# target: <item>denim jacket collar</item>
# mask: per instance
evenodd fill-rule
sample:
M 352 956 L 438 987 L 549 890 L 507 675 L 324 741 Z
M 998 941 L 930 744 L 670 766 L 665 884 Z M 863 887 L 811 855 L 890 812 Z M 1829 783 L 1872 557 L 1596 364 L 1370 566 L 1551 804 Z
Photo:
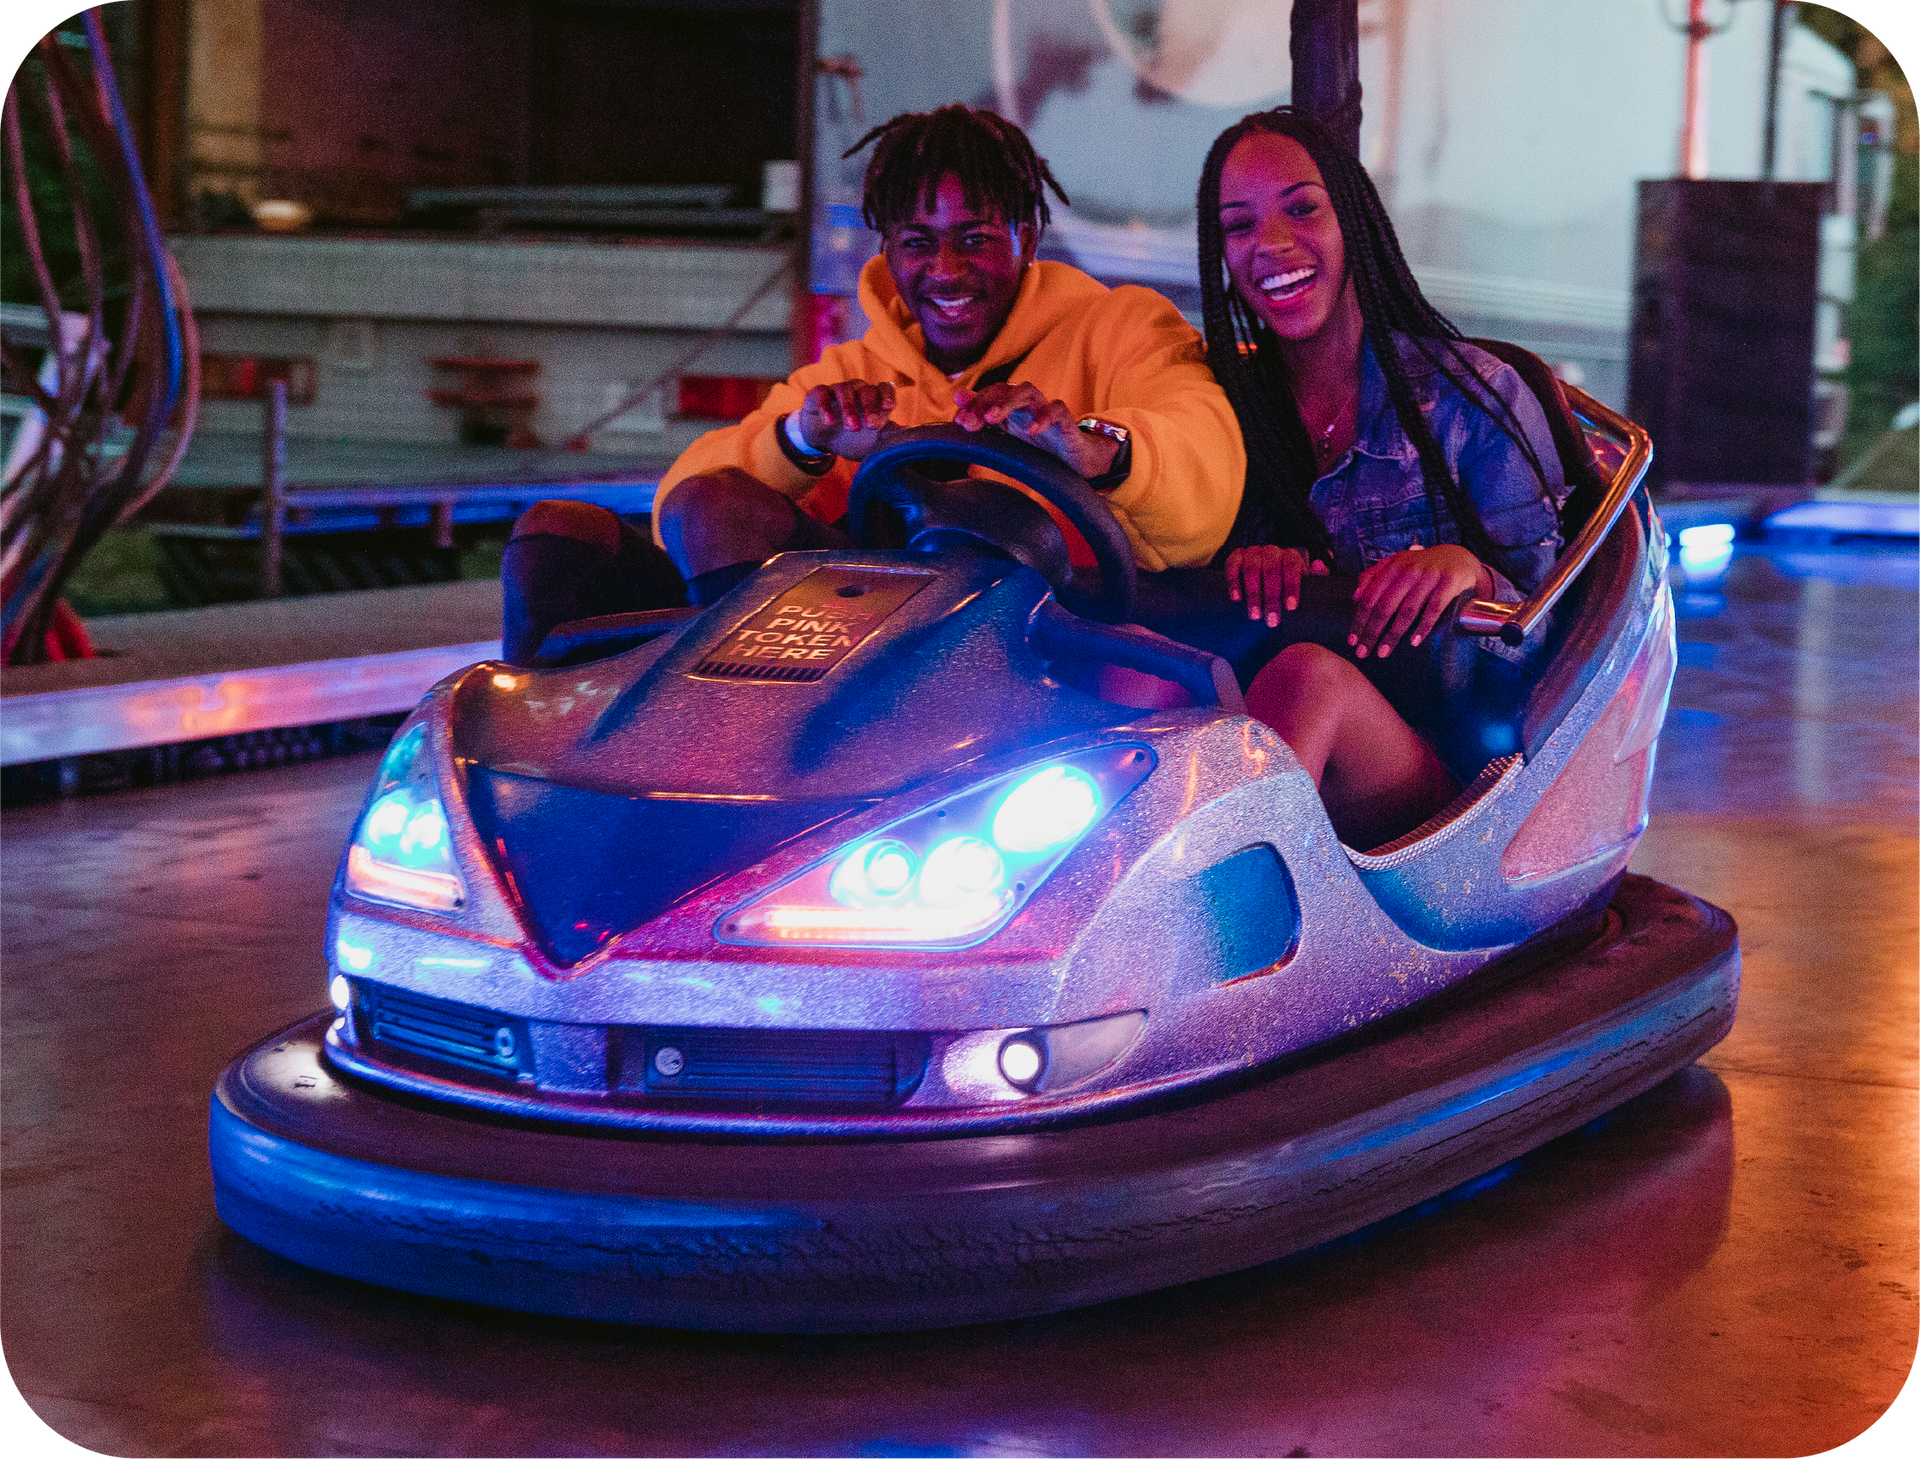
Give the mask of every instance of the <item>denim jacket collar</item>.
M 1387 387 L 1384 372 L 1377 359 L 1370 336 L 1363 339 L 1355 447 L 1324 474 L 1333 476 L 1345 468 L 1354 451 L 1384 461 L 1407 462 L 1417 460 L 1417 447 L 1400 427 Z M 1399 352 L 1420 411 L 1430 415 L 1437 401 L 1432 367 L 1415 349 L 1399 344 Z

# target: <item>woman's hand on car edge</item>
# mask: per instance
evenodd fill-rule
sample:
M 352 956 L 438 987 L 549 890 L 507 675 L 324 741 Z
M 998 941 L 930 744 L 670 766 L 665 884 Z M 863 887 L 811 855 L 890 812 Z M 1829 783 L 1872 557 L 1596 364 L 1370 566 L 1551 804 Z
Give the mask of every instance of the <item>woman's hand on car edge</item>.
M 1410 646 L 1418 646 L 1432 631 L 1449 605 L 1463 592 L 1471 590 L 1489 596 L 1493 591 L 1492 573 L 1465 547 L 1449 543 L 1426 548 L 1418 544 L 1369 566 L 1359 576 L 1354 597 L 1354 610 L 1348 642 L 1360 659 L 1371 652 L 1384 659 L 1405 635 Z
M 1268 627 L 1277 626 L 1282 612 L 1298 608 L 1301 579 L 1306 575 L 1326 575 L 1329 570 L 1324 562 L 1310 560 L 1305 552 L 1296 548 L 1260 545 L 1232 550 L 1226 561 L 1225 568 L 1230 600 L 1247 604 L 1248 617 L 1253 620 L 1264 618 Z

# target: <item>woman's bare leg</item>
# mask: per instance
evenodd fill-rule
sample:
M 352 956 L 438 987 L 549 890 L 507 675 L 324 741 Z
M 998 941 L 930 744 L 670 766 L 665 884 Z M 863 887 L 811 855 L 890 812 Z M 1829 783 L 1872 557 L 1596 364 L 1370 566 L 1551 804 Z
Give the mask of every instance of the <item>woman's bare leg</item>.
M 1272 727 L 1287 743 L 1319 789 L 1335 829 L 1346 843 L 1362 849 L 1381 844 L 1421 823 L 1455 795 L 1459 787 L 1431 747 L 1400 716 L 1355 665 L 1318 644 L 1295 644 L 1284 650 L 1256 676 L 1246 695 L 1248 713 Z

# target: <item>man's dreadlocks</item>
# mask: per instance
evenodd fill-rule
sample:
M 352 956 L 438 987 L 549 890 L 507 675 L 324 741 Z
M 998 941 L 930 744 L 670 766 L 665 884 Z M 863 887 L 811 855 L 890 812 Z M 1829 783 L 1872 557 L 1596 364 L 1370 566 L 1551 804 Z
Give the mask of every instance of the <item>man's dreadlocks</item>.
M 1065 203 L 1071 202 L 1052 173 L 1019 127 L 991 112 L 954 104 L 930 112 L 902 114 L 872 129 L 842 156 L 850 157 L 872 142 L 875 146 L 864 175 L 863 212 L 866 224 L 878 232 L 904 222 L 920 209 L 932 210 L 940 180 L 949 173 L 957 177 L 969 208 L 990 209 L 1013 224 L 1028 223 L 1042 230 L 1051 220 L 1045 193 L 1048 188 Z

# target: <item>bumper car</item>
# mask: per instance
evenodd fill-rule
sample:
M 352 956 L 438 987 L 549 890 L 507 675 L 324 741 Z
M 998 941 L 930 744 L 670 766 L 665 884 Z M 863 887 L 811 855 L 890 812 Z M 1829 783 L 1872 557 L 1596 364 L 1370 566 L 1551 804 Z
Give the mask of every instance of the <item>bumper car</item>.
M 1583 1124 L 1688 1065 L 1730 1027 L 1738 988 L 1738 938 L 1723 912 L 1624 870 L 1640 834 L 1675 655 L 1664 533 L 1640 486 L 1651 448 L 1636 426 L 1533 368 L 1575 483 L 1559 567 L 1525 604 L 1461 603 L 1448 638 L 1466 674 L 1506 673 L 1490 691 L 1456 696 L 1449 753 L 1464 790 L 1437 816 L 1385 846 L 1344 846 L 1286 744 L 1244 713 L 1240 687 L 1256 665 L 1119 626 L 1149 607 L 1122 529 L 1077 475 L 1025 443 L 939 427 L 905 434 L 869 460 L 854 485 L 851 522 L 904 521 L 908 546 L 778 556 L 711 608 L 583 621 L 554 630 L 532 668 L 482 662 L 436 685 L 387 749 L 334 882 L 324 960 L 332 1007 L 245 1050 L 221 1075 L 210 1103 L 210 1151 L 219 1215 L 243 1237 L 306 1266 L 386 1287 L 544 1314 L 687 1328 L 826 1332 L 930 1327 L 1038 1314 L 1240 1269 L 1325 1241 L 1444 1191 Z M 1143 711 L 1098 693 L 1102 663 L 1180 683 L 1192 704 Z M 939 480 L 930 462 L 991 467 L 1053 505 L 1092 547 L 1097 570 L 1074 569 L 1055 521 L 1028 496 L 980 479 Z

